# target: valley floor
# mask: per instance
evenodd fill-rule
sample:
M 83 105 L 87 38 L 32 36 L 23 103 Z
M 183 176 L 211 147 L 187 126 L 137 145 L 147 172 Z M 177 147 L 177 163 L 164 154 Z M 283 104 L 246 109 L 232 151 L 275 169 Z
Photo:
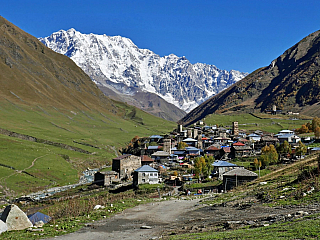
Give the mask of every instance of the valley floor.
M 90 239 L 159 239 L 157 238 L 167 239 L 176 234 L 212 231 L 233 229 L 247 225 L 256 226 L 266 226 L 274 222 L 284 220 L 289 221 L 300 216 L 296 214 L 302 215 L 320 212 L 320 205 L 305 206 L 271 207 L 265 206 L 259 203 L 248 204 L 230 203 L 226 205 L 202 205 L 203 198 L 195 198 L 191 199 L 183 198 L 179 199 L 158 202 L 156 201 L 125 210 L 121 213 L 102 221 L 89 223 L 82 229 L 77 232 L 62 236 L 56 237 L 50 239 L 58 239 L 67 240 L 75 239 L 79 240 Z M 140 228 L 144 226 L 151 227 L 146 229 Z

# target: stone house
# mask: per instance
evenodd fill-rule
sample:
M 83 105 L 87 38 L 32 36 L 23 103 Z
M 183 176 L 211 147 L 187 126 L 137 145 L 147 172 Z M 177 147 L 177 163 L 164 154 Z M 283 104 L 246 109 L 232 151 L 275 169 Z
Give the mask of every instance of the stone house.
M 184 143 L 188 144 L 188 146 L 192 147 L 196 147 L 198 141 L 192 138 L 188 138 L 186 139 L 185 139 L 181 142 L 186 142 Z
M 133 171 L 138 168 L 141 167 L 141 157 L 133 155 L 127 154 L 126 154 L 113 159 L 112 162 L 112 171 L 116 171 L 119 175 L 119 178 L 122 179 L 126 179 L 131 180 L 132 178 Z
M 101 186 L 108 186 L 112 184 L 112 182 L 115 182 L 120 181 L 118 174 L 116 171 L 108 171 L 104 172 L 98 172 L 94 174 L 94 183 Z
M 280 143 L 284 143 L 284 141 L 286 141 L 291 144 L 295 143 L 299 143 L 297 142 L 301 141 L 300 137 L 299 137 L 294 134 L 285 134 L 281 135 L 278 135 L 278 140 L 279 138 Z
M 218 160 L 217 160 L 211 165 L 214 167 L 213 170 L 212 175 L 216 177 L 220 180 L 224 179 L 223 178 L 223 175 L 224 173 L 229 171 L 235 168 L 236 168 L 240 167 L 235 164 L 230 163 L 226 161 Z
M 219 158 L 220 154 L 220 152 L 221 146 L 219 145 L 211 145 L 211 146 L 205 149 L 204 153 L 209 156 L 213 156 L 215 158 Z
M 141 165 L 149 165 L 155 162 L 154 161 L 154 160 L 147 155 L 142 155 L 141 158 Z
M 252 149 L 251 147 L 244 144 L 240 142 L 237 142 L 233 144 L 231 148 L 231 155 L 230 153 L 231 158 L 245 157 L 248 156 L 252 155 Z
M 140 184 L 147 184 L 145 183 L 152 184 L 157 184 L 159 181 L 158 175 L 158 171 L 155 169 L 147 165 L 145 165 L 135 170 L 133 174 L 133 186 L 137 187 Z
M 253 133 L 251 135 L 250 133 L 247 137 L 248 140 L 255 142 L 257 142 L 261 140 L 261 136 L 257 134 Z
M 229 190 L 233 188 L 245 183 L 249 181 L 252 181 L 258 177 L 259 176 L 255 173 L 244 168 L 236 168 L 223 174 L 223 186 L 224 190 Z
M 154 153 L 151 156 L 153 159 L 159 163 L 163 163 L 161 164 L 169 162 L 170 153 L 163 151 L 158 151 Z
M 267 145 L 271 145 L 271 144 L 275 146 L 276 146 L 277 143 L 279 143 L 279 139 L 276 138 L 271 136 L 265 135 L 267 136 L 262 136 L 260 141 L 262 145 L 266 146 Z
M 231 154 L 231 147 L 227 146 L 223 146 L 225 147 L 221 147 L 220 151 L 219 149 L 220 155 L 220 159 L 226 159 L 230 158 Z

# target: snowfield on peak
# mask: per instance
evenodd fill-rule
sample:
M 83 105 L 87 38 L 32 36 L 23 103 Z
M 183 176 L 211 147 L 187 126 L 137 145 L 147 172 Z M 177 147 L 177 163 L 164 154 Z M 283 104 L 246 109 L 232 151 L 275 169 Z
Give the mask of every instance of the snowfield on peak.
M 97 85 L 115 88 L 120 92 L 126 94 L 134 94 L 133 91 L 142 91 L 154 93 L 183 110 L 189 112 L 204 101 L 245 77 L 249 73 L 245 73 L 233 70 L 229 71 L 219 69 L 215 66 L 201 63 L 192 64 L 184 57 L 179 57 L 173 54 L 162 57 L 147 49 L 139 49 L 130 39 L 119 36 L 112 36 L 92 34 L 83 34 L 72 28 L 66 31 L 62 30 L 56 32 L 45 38 L 39 38 L 46 46 L 59 53 L 70 57 L 78 66 L 84 70 Z

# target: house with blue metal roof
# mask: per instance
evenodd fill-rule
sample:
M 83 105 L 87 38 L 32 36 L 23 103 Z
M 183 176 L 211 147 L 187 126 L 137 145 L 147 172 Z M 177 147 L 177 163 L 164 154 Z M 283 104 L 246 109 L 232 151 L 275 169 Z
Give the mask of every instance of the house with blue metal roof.
M 140 184 L 157 184 L 159 181 L 158 174 L 158 170 L 157 170 L 153 168 L 148 165 L 143 165 L 143 166 L 135 170 L 133 174 L 133 186 L 137 187 Z
M 247 137 L 248 140 L 256 142 L 261 140 L 261 136 L 257 134 L 253 133 L 251 135 L 250 133 Z
M 159 140 L 163 138 L 162 136 L 158 135 L 153 135 L 149 137 L 151 143 L 152 142 L 159 142 Z
M 235 164 L 230 163 L 226 161 L 220 160 L 216 160 L 212 165 L 214 168 L 212 174 L 212 176 L 216 177 L 220 180 L 224 179 L 223 178 L 223 175 L 224 173 L 236 168 L 240 167 Z
M 299 137 L 294 134 L 284 134 L 277 136 L 281 144 L 282 143 L 285 141 L 287 141 L 289 143 L 299 143 L 297 142 L 301 141 L 300 137 Z

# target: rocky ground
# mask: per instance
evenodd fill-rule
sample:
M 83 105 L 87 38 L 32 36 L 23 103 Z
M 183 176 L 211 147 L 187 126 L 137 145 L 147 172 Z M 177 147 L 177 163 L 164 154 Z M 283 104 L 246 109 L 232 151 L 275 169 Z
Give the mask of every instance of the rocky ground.
M 203 198 L 199 198 L 189 199 L 185 198 L 173 200 L 157 202 L 157 201 L 126 210 L 121 213 L 102 221 L 89 223 L 82 229 L 74 233 L 53 238 L 66 240 L 77 239 L 77 240 L 92 239 L 156 239 L 160 238 L 165 239 L 173 234 L 177 234 L 215 230 L 225 230 L 234 229 L 242 226 L 249 225 L 252 227 L 265 226 L 272 224 L 277 221 L 287 221 L 320 211 L 320 206 L 316 204 L 311 206 L 291 206 L 278 208 L 268 207 L 258 203 L 234 202 L 221 205 L 202 205 Z

